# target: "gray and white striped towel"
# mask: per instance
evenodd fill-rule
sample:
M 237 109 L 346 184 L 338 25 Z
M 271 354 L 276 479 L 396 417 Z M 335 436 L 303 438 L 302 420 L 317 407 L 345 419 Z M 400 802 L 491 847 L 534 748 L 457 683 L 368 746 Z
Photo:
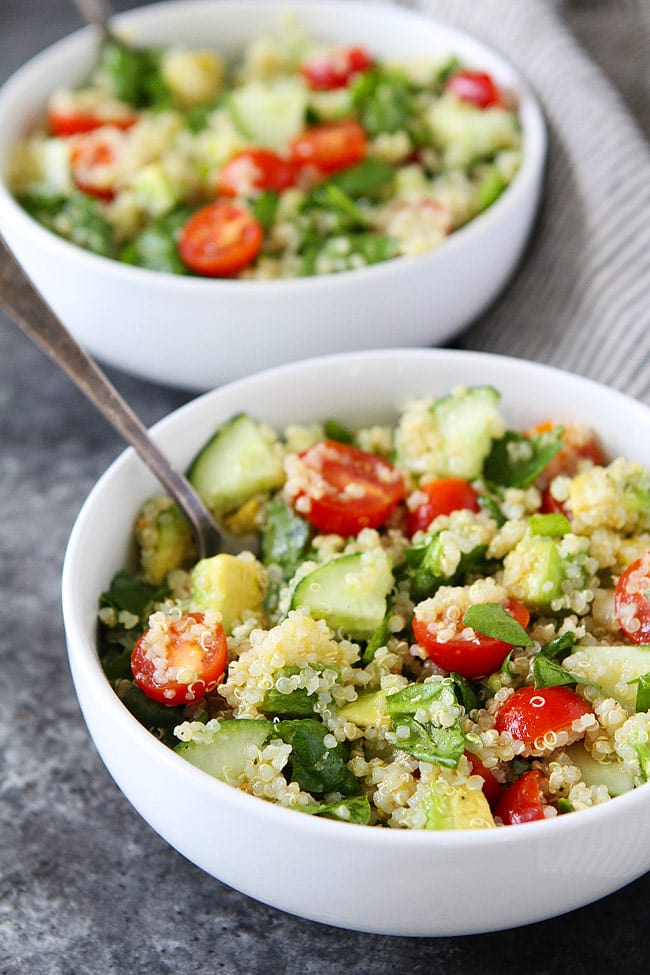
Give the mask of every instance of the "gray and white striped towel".
M 467 30 L 499 49 L 526 75 L 542 103 L 549 129 L 549 162 L 543 208 L 531 245 L 513 281 L 494 306 L 462 335 L 457 343 L 460 347 L 536 359 L 598 380 L 650 403 L 650 148 L 615 88 L 577 42 L 561 19 L 561 0 L 418 0 L 408 5 Z M 646 0 L 615 0 L 623 26 L 626 6 L 642 24 L 647 19 L 646 41 L 650 40 L 650 3 Z M 642 43 L 625 54 L 636 59 L 639 91 L 647 93 L 650 53 Z

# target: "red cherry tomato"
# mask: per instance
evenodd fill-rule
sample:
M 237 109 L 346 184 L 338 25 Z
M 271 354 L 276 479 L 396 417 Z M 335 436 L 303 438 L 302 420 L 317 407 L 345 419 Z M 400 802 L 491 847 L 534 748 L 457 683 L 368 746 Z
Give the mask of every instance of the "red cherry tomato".
M 123 149 L 124 136 L 120 130 L 108 127 L 77 136 L 70 150 L 70 162 L 72 177 L 77 187 L 83 192 L 105 201 L 111 201 L 115 194 L 116 165 Z
M 250 196 L 265 190 L 272 190 L 279 193 L 294 185 L 296 176 L 295 168 L 292 163 L 270 150 L 262 148 L 252 148 L 237 153 L 227 162 L 219 175 L 217 183 L 217 192 L 230 197 L 241 196 Z
M 455 672 L 467 678 L 484 677 L 498 670 L 513 646 L 508 643 L 473 631 L 474 636 L 468 640 L 460 635 L 465 628 L 459 619 L 457 637 L 444 642 L 439 642 L 435 629 L 430 629 L 426 622 L 414 617 L 412 625 L 415 638 L 417 642 L 437 665 L 447 672 Z M 524 605 L 514 600 L 507 600 L 504 604 L 504 609 L 525 629 L 529 620 L 529 613 Z
M 293 139 L 290 149 L 291 158 L 297 165 L 311 167 L 324 173 L 330 173 L 357 163 L 364 158 L 366 150 L 366 138 L 364 130 L 358 122 L 352 119 L 323 123 L 305 130 Z
M 564 424 L 563 447 L 549 463 L 538 479 L 538 486 L 546 486 L 557 476 L 563 474 L 571 476 L 575 474 L 580 460 L 589 460 L 596 466 L 604 466 L 607 461 L 603 450 L 594 432 L 580 425 L 574 424 Z M 558 425 L 550 421 L 545 421 L 538 424 L 529 431 L 527 435 L 534 436 L 550 432 Z
M 496 713 L 495 728 L 499 733 L 508 732 L 516 739 L 523 742 L 527 747 L 528 752 L 541 754 L 552 749 L 552 742 L 543 742 L 545 736 L 571 730 L 573 722 L 584 715 L 592 712 L 591 706 L 577 693 L 564 686 L 552 686 L 544 688 L 522 687 L 509 696 Z
M 472 486 L 465 480 L 454 478 L 445 478 L 430 482 L 419 489 L 426 495 L 428 499 L 407 513 L 407 531 L 410 536 L 419 530 L 425 530 L 434 519 L 440 515 L 447 514 L 457 510 L 466 509 L 473 511 L 479 511 L 478 495 Z
M 531 821 L 544 819 L 544 808 L 547 804 L 544 799 L 541 787 L 541 773 L 536 769 L 532 769 L 521 776 L 508 788 L 494 809 L 494 815 L 502 820 L 504 825 L 513 825 Z
M 503 107 L 504 103 L 502 93 L 490 75 L 482 72 L 468 71 L 459 71 L 452 75 L 445 84 L 445 90 L 450 92 L 460 99 L 481 108 L 496 107 Z
M 136 683 L 147 696 L 163 704 L 173 706 L 199 700 L 216 687 L 223 676 L 227 663 L 227 642 L 224 630 L 220 622 L 208 627 L 203 613 L 190 613 L 174 619 L 166 618 L 162 625 L 155 624 L 141 636 L 134 648 L 131 659 L 131 667 Z
M 49 131 L 56 137 L 68 137 L 79 134 L 90 132 L 107 125 L 123 130 L 130 128 L 137 120 L 135 113 L 131 113 L 126 109 L 106 114 L 101 116 L 89 110 L 77 110 L 71 109 L 67 111 L 57 107 L 51 107 L 48 112 L 47 119 Z
M 201 275 L 215 277 L 226 277 L 235 275 L 253 262 L 261 250 L 263 239 L 263 228 L 247 209 L 225 201 L 217 201 L 202 208 L 192 215 L 182 228 L 178 246 L 181 258 L 190 269 Z
M 372 454 L 349 445 L 330 440 L 317 443 L 300 454 L 301 468 L 306 484 L 294 496 L 295 509 L 320 532 L 345 536 L 355 535 L 364 527 L 377 528 L 385 522 L 404 495 L 404 484 L 401 476 L 391 464 Z
M 650 643 L 650 552 L 647 552 L 629 566 L 620 576 L 615 589 L 615 610 L 618 621 L 621 627 L 631 641 L 636 644 L 645 644 Z
M 469 752 L 464 752 L 471 765 L 472 769 L 472 774 L 479 775 L 483 778 L 484 782 L 482 790 L 491 808 L 497 804 L 503 795 L 503 788 L 497 780 L 492 772 L 484 766 L 482 762 L 474 755 Z
M 321 54 L 316 54 L 307 59 L 301 66 L 300 70 L 312 90 L 330 90 L 345 87 L 356 74 L 369 68 L 372 63 L 372 59 L 367 51 L 360 47 L 345 47 L 327 51 Z
M 543 489 L 541 503 L 540 511 L 545 514 L 550 513 L 560 513 L 569 518 L 569 514 L 563 503 L 555 499 L 551 492 L 550 487 L 548 486 Z

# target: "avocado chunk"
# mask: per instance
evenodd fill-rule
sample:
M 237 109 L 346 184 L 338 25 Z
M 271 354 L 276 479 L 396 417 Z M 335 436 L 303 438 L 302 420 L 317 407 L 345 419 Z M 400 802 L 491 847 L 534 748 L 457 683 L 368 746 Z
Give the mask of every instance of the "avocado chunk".
M 264 593 L 263 570 L 260 564 L 254 559 L 247 560 L 225 553 L 201 560 L 194 567 L 191 574 L 192 596 L 193 605 L 199 610 L 215 610 L 221 614 L 224 628 L 227 634 L 231 633 L 234 626 L 241 621 L 247 611 L 256 615 L 262 614 Z
M 171 498 L 163 496 L 155 496 L 147 501 L 141 508 L 136 520 L 135 529 L 136 542 L 139 548 L 139 554 L 142 576 L 146 581 L 155 585 L 162 583 L 170 571 L 189 565 L 195 557 L 195 548 L 193 536 L 189 523 L 179 508 Z
M 383 690 L 361 693 L 356 700 L 344 705 L 339 712 L 339 716 L 362 728 L 371 726 L 390 725 L 390 720 L 386 707 L 386 695 Z
M 432 767 L 432 778 L 423 804 L 426 815 L 426 829 L 436 830 L 483 829 L 496 827 L 488 802 L 482 790 L 470 790 L 466 784 L 451 784 L 445 774 L 444 770 Z

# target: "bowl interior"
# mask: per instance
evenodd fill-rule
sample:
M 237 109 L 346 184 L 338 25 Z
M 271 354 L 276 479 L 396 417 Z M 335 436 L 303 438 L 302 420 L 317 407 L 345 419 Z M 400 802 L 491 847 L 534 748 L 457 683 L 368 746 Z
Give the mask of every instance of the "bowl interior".
M 325 41 L 366 44 L 374 54 L 383 58 L 435 58 L 457 53 L 470 65 L 480 66 L 492 73 L 500 84 L 516 93 L 519 105 L 526 150 L 522 166 L 510 189 L 525 179 L 528 169 L 537 169 L 545 148 L 544 127 L 539 107 L 525 79 L 504 57 L 471 36 L 450 26 L 385 2 L 351 2 L 347 0 L 285 0 L 247 0 L 245 5 L 238 0 L 175 0 L 138 9 L 117 16 L 114 21 L 119 34 L 135 44 L 174 44 L 216 47 L 230 57 L 237 57 L 248 38 L 276 29 L 282 17 L 294 16 L 308 33 Z M 0 196 L 11 199 L 4 181 L 7 153 L 14 142 L 24 136 L 42 114 L 48 98 L 54 88 L 81 84 L 95 65 L 98 53 L 98 40 L 92 28 L 85 28 L 56 43 L 32 59 L 11 77 L 0 90 Z
M 576 815 L 506 830 L 447 833 L 370 829 L 301 816 L 233 789 L 193 768 L 152 737 L 125 709 L 103 675 L 96 652 L 96 609 L 98 596 L 128 556 L 132 521 L 140 503 L 158 487 L 131 449 L 120 456 L 90 492 L 73 529 L 65 559 L 62 593 L 69 657 L 80 702 L 97 747 L 119 786 L 153 828 L 199 866 L 235 887 L 273 905 L 316 920 L 379 933 L 432 935 L 476 932 L 527 923 L 589 902 L 633 879 L 650 866 L 642 835 L 650 792 L 644 787 Z M 331 356 L 284 366 L 241 380 L 198 398 L 159 423 L 152 434 L 179 469 L 184 468 L 219 423 L 242 410 L 281 429 L 287 422 L 307 422 L 333 417 L 350 424 L 392 421 L 399 406 L 414 396 L 441 396 L 457 385 L 493 384 L 502 394 L 502 409 L 509 425 L 523 428 L 546 418 L 584 422 L 596 428 L 607 452 L 650 464 L 650 411 L 639 403 L 593 382 L 533 363 L 483 354 L 440 350 L 405 349 Z M 452 890 L 446 912 L 435 914 L 412 905 L 407 913 L 395 910 L 394 890 L 428 890 L 432 868 L 451 882 L 460 872 L 477 869 L 476 889 L 471 899 L 461 885 Z M 257 835 L 244 849 L 235 846 L 229 864 L 220 843 L 218 856 L 211 850 L 209 832 L 195 843 L 187 826 L 188 807 L 212 808 L 226 829 Z M 513 883 L 506 898 L 491 909 L 487 887 L 495 856 Z M 312 860 L 313 869 L 322 870 L 322 886 L 306 894 L 292 882 L 297 859 Z M 340 888 L 340 871 L 353 868 L 356 873 L 349 890 L 336 904 L 331 894 Z M 280 851 L 260 870 L 260 849 Z M 418 866 L 403 870 L 404 856 L 414 856 Z M 294 858 L 282 857 L 290 835 Z M 385 869 L 395 874 L 389 891 L 385 885 Z

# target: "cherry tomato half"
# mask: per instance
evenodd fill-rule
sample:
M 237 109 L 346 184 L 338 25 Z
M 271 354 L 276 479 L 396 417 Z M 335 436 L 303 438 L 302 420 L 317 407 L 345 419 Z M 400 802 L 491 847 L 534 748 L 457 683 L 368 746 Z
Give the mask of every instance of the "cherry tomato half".
M 391 464 L 372 454 L 355 447 L 327 439 L 312 446 L 299 455 L 306 484 L 294 497 L 295 509 L 320 532 L 345 536 L 355 535 L 364 527 L 377 528 L 385 522 L 404 495 L 404 485 L 401 475 Z
M 551 736 L 563 731 L 571 732 L 573 722 L 584 715 L 592 712 L 591 706 L 577 693 L 564 686 L 553 686 L 545 688 L 522 687 L 509 696 L 496 713 L 495 728 L 499 733 L 508 732 L 517 740 L 524 742 L 529 754 L 544 754 L 554 748 L 552 740 L 544 740 L 546 736 Z M 576 740 L 581 735 L 574 735 L 571 740 Z
M 438 515 L 447 515 L 454 511 L 464 509 L 475 511 L 479 511 L 478 495 L 472 486 L 467 481 L 456 478 L 444 478 L 427 483 L 419 489 L 419 493 L 424 493 L 428 498 L 414 509 L 408 512 L 406 524 L 408 534 L 412 536 L 418 530 L 425 530 Z
M 366 150 L 366 137 L 362 126 L 352 118 L 340 121 L 323 123 L 307 129 L 294 138 L 290 147 L 291 158 L 297 165 L 312 167 L 324 173 L 330 173 L 357 163 L 364 158 Z
M 503 788 L 497 780 L 492 772 L 484 766 L 482 762 L 473 754 L 466 751 L 465 754 L 471 765 L 473 775 L 480 775 L 483 780 L 482 790 L 491 808 L 494 808 L 504 794 Z
M 445 90 L 450 92 L 463 101 L 470 103 L 480 108 L 497 107 L 502 107 L 504 103 L 502 93 L 491 76 L 487 73 L 471 71 L 459 71 L 450 76 L 445 85 Z
M 620 576 L 615 589 L 615 611 L 620 626 L 632 642 L 636 644 L 646 644 L 650 642 L 650 552 L 647 552 L 629 566 Z
M 550 486 L 546 486 L 542 492 L 540 512 L 544 514 L 553 513 L 560 513 L 569 518 L 569 513 L 564 504 L 556 499 L 551 493 Z
M 540 771 L 535 768 L 525 773 L 512 784 L 508 788 L 494 809 L 494 815 L 502 820 L 504 825 L 513 825 L 531 821 L 544 819 L 544 808 L 547 804 L 544 799 L 541 786 L 542 775 Z
M 295 184 L 296 172 L 294 165 L 274 152 L 263 148 L 251 148 L 237 153 L 224 165 L 217 182 L 217 192 L 230 197 L 241 196 L 249 196 L 264 190 L 272 190 L 280 193 Z
M 563 447 L 544 469 L 536 483 L 543 488 L 551 482 L 556 476 L 564 474 L 571 476 L 575 474 L 580 460 L 589 460 L 596 466 L 602 466 L 607 463 L 607 459 L 595 433 L 589 428 L 576 424 L 564 424 Z M 545 421 L 530 429 L 527 435 L 534 436 L 550 432 L 558 425 L 550 421 Z M 548 510 L 561 510 L 566 514 L 562 508 Z
M 356 74 L 369 68 L 372 63 L 372 58 L 366 50 L 360 47 L 344 47 L 327 51 L 320 54 L 315 54 L 304 61 L 300 69 L 303 76 L 312 90 L 330 90 L 345 87 Z
M 253 262 L 261 250 L 263 239 L 263 228 L 247 209 L 225 201 L 217 201 L 202 208 L 193 214 L 182 228 L 178 246 L 180 256 L 190 269 L 201 275 L 215 277 L 226 277 L 235 275 Z
M 65 138 L 93 131 L 104 126 L 125 130 L 131 127 L 137 120 L 137 114 L 130 105 L 92 89 L 82 89 L 73 91 L 60 90 L 54 93 L 48 103 L 47 121 L 50 132 L 55 136 Z
M 105 201 L 111 201 L 115 194 L 116 167 L 123 149 L 124 134 L 116 128 L 106 127 L 77 136 L 70 148 L 70 164 L 72 177 L 77 187 L 83 192 Z
M 429 629 L 428 624 L 416 616 L 413 620 L 413 633 L 417 642 L 435 664 L 448 672 L 455 672 L 467 678 L 477 678 L 486 676 L 498 670 L 512 648 L 512 644 L 475 632 L 471 639 L 462 638 L 460 634 L 464 628 L 461 620 L 458 624 L 458 637 L 444 642 L 438 642 L 435 629 Z M 529 620 L 529 612 L 524 605 L 514 600 L 507 600 L 504 604 L 504 609 L 525 628 Z
M 167 618 L 160 624 L 156 623 L 141 636 L 134 648 L 131 659 L 131 667 L 136 683 L 148 697 L 166 705 L 173 706 L 199 700 L 216 687 L 223 676 L 227 663 L 227 642 L 224 630 L 220 622 L 208 627 L 203 613 L 190 613 L 173 619 Z

